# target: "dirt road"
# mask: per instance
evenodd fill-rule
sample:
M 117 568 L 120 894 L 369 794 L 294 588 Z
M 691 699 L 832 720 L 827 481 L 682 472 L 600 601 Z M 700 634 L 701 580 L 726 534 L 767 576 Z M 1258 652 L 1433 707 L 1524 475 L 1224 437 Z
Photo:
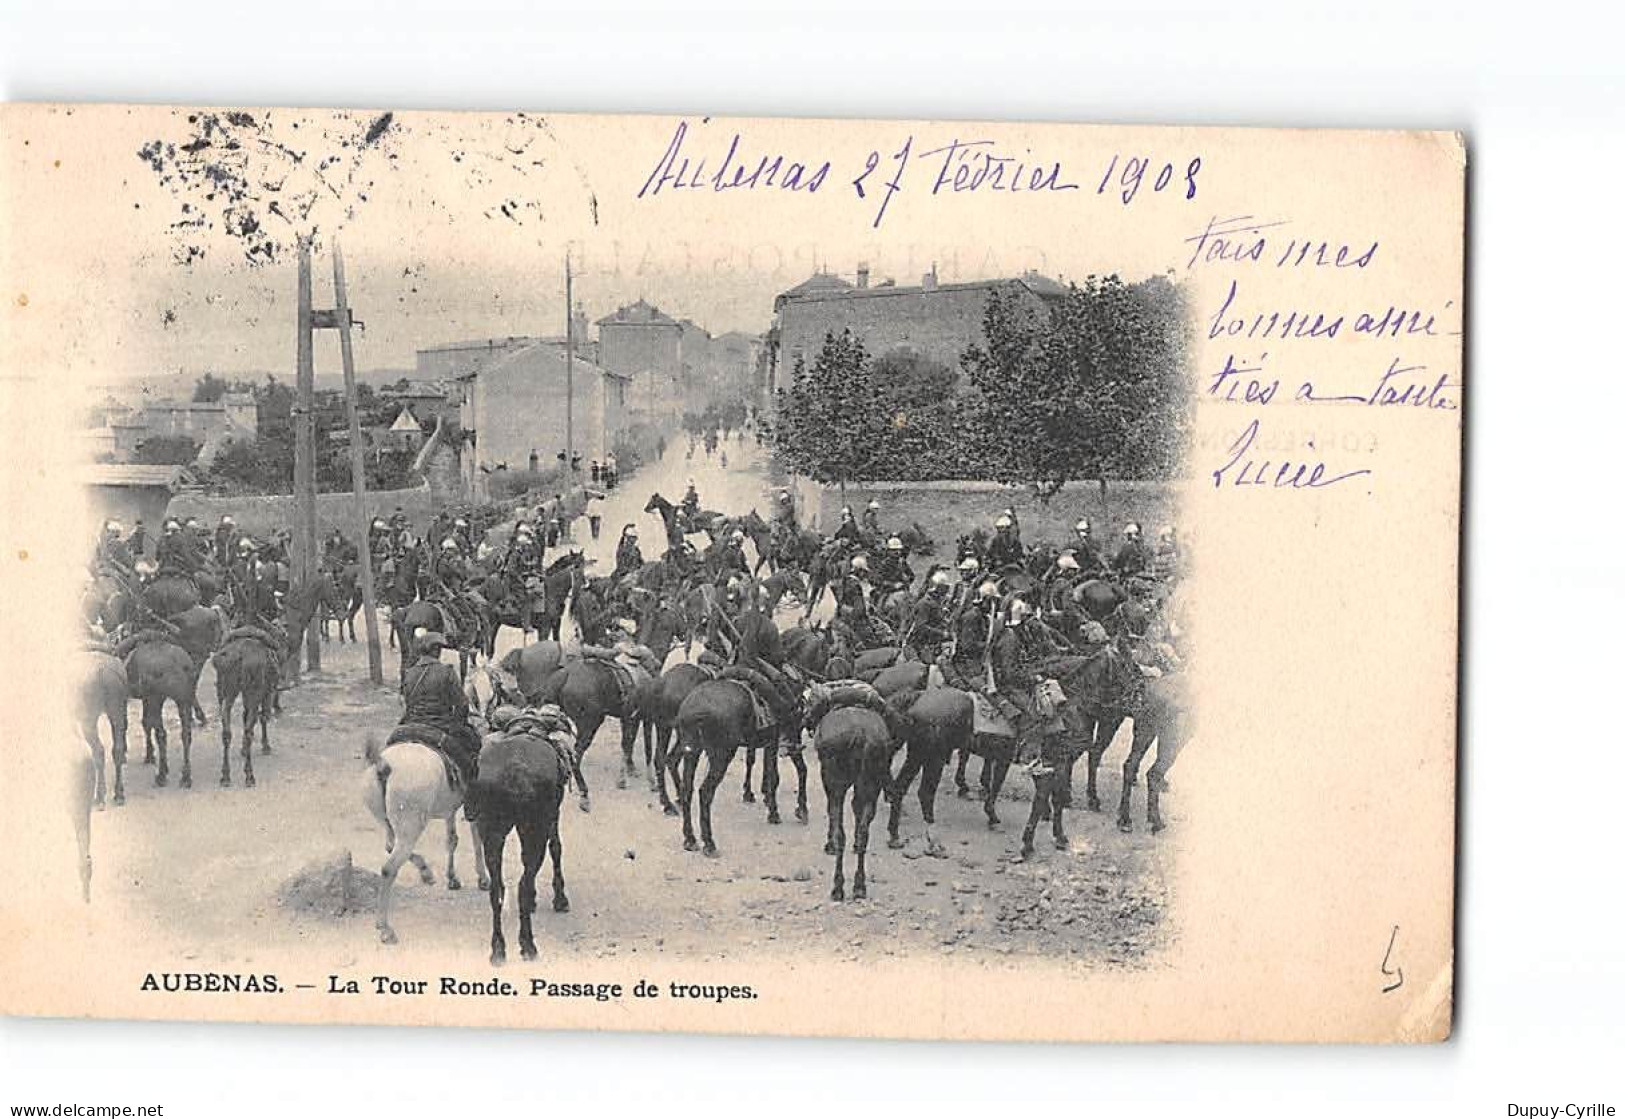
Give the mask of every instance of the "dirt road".
M 1037 859 L 1014 862 L 1030 783 L 1013 773 L 1001 832 L 988 832 L 976 803 L 955 799 L 949 777 L 938 800 L 938 829 L 947 857 L 923 855 L 918 807 L 911 796 L 903 823 L 904 849 L 887 850 L 883 813 L 871 835 L 869 900 L 834 903 L 828 897 L 833 861 L 822 852 L 827 815 L 815 757 L 809 752 L 809 825 L 793 820 L 794 772 L 783 765 L 785 824 L 769 827 L 762 806 L 741 803 L 742 758 L 735 760 L 717 798 L 715 860 L 681 850 L 680 822 L 664 815 L 641 778 L 624 792 L 613 787 L 619 727 L 610 719 L 585 758 L 595 797 L 590 816 L 566 801 L 563 864 L 574 909 L 562 916 L 547 909 L 545 885 L 537 935 L 566 954 L 586 957 L 670 953 L 697 960 L 823 944 L 840 959 L 930 953 L 1068 956 L 1107 966 L 1138 966 L 1169 936 L 1169 866 L 1180 829 L 1178 794 L 1166 800 L 1170 828 L 1160 836 L 1119 834 L 1112 814 L 1068 813 L 1072 850 L 1055 853 L 1041 832 Z M 395 692 L 367 684 L 364 650 L 332 643 L 324 653 L 325 671 L 285 695 L 285 714 L 271 725 L 273 754 L 256 758 L 257 788 L 235 786 L 217 787 L 222 749 L 213 713 L 213 670 L 204 672 L 202 691 L 212 722 L 198 733 L 193 753 L 195 788 L 155 788 L 137 747 L 139 721 L 133 720 L 128 806 L 101 812 L 96 819 L 97 905 L 129 907 L 181 955 L 251 959 L 258 946 L 296 938 L 342 962 L 384 963 L 398 950 L 378 945 L 367 906 L 374 871 L 383 860 L 383 836 L 360 802 L 364 736 L 385 734 L 400 716 Z M 464 891 L 444 889 L 444 831 L 435 824 L 419 845 L 438 879 L 432 888 L 403 872 L 393 921 L 404 945 L 470 964 L 484 960 L 490 919 L 486 898 L 474 886 L 473 847 L 464 824 L 457 858 Z M 730 469 L 698 452 L 690 463 L 681 446 L 604 501 L 604 538 L 582 545 L 607 564 L 622 523 L 637 522 L 652 554 L 661 541 L 658 518 L 640 512 L 653 488 L 676 498 L 692 473 L 707 508 L 766 509 L 765 476 L 749 448 L 729 442 Z M 355 863 L 352 904 L 360 910 L 340 916 L 323 869 L 349 852 Z M 1102 771 L 1102 798 L 1115 806 L 1125 735 L 1115 744 Z M 517 843 L 509 843 L 509 883 L 517 872 Z

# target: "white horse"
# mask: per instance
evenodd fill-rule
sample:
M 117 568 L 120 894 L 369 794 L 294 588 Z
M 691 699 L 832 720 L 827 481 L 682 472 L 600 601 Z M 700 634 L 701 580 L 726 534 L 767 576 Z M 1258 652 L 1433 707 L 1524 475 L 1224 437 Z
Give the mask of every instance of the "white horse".
M 432 884 L 434 879 L 427 862 L 413 849 L 432 818 L 445 820 L 447 853 L 446 876 L 448 890 L 462 888 L 454 867 L 457 842 L 456 813 L 463 803 L 463 792 L 451 789 L 442 756 L 428 745 L 409 741 L 391 744 L 380 749 L 375 738 L 368 736 L 365 755 L 368 765 L 364 773 L 363 799 L 371 813 L 385 828 L 387 857 L 381 872 L 382 880 L 376 925 L 383 943 L 394 944 L 398 939 L 389 922 L 393 885 L 401 866 L 409 860 L 418 868 L 423 884 Z M 478 827 L 470 823 L 479 889 L 490 888 Z

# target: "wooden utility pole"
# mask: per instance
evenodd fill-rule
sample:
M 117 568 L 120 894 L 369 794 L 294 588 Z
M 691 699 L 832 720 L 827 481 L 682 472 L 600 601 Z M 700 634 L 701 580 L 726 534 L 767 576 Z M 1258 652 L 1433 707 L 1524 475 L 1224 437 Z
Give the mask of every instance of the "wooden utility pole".
M 301 238 L 298 251 L 296 402 L 293 411 L 295 442 L 294 482 L 295 502 L 295 578 L 307 587 L 317 571 L 316 544 L 316 494 L 313 330 L 311 254 L 309 242 Z M 314 614 L 305 634 L 306 662 L 309 669 L 318 671 L 321 666 L 319 631 Z
M 349 309 L 342 253 L 336 240 L 333 249 L 336 326 L 340 338 L 347 412 L 355 519 L 353 527 L 360 556 L 360 579 L 367 643 L 370 680 L 377 686 L 384 682 L 369 542 L 369 519 L 365 503 L 365 471 L 352 343 L 352 317 Z
M 566 298 L 566 431 L 566 491 L 574 485 L 573 397 L 574 329 L 572 271 L 570 255 L 567 249 L 565 266 Z

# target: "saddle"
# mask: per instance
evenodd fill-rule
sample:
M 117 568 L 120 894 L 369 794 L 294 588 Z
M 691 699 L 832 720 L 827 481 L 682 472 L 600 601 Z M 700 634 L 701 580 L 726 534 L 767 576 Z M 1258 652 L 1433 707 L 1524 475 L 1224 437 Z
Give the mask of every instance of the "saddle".
M 222 647 L 228 642 L 238 639 L 248 639 L 257 640 L 280 658 L 284 653 L 283 645 L 272 633 L 262 628 L 254 626 L 238 626 L 227 631 L 223 636 L 221 642 Z
M 466 781 L 461 767 L 446 749 L 446 743 L 453 737 L 447 732 L 424 724 L 402 723 L 392 731 L 386 741 L 385 746 L 408 742 L 426 746 L 437 754 L 445 768 L 448 784 L 454 793 L 464 792 Z
M 637 690 L 652 680 L 652 675 L 644 666 L 624 657 L 613 649 L 601 646 L 583 645 L 581 651 L 584 659 L 605 666 L 611 670 L 621 696 L 622 708 L 632 714 Z
M 974 707 L 974 734 L 979 736 L 984 735 L 1012 739 L 1018 737 L 1014 726 L 982 691 L 970 691 Z

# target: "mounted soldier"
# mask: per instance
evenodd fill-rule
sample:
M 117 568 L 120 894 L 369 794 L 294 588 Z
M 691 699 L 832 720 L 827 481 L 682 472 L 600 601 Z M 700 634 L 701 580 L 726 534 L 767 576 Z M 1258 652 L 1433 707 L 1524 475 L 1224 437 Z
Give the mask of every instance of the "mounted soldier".
M 323 566 L 331 572 L 338 573 L 346 566 L 359 562 L 358 548 L 348 540 L 338 528 L 334 528 L 332 532 L 324 542 L 323 549 Z
M 1174 527 L 1166 524 L 1159 531 L 1157 544 L 1152 559 L 1152 573 L 1160 582 L 1169 583 L 1176 581 L 1182 573 L 1180 548 Z
M 121 581 L 128 582 L 133 578 L 133 565 L 136 557 L 122 538 L 122 527 L 117 521 L 107 520 L 97 543 L 95 563 L 118 577 Z
M 236 542 L 240 533 L 231 514 L 222 514 L 214 534 L 213 553 L 216 561 L 222 569 L 228 567 L 236 559 Z
M 775 528 L 793 534 L 800 531 L 793 497 L 787 488 L 782 488 L 777 492 L 772 517 Z
M 905 548 L 899 536 L 893 536 L 888 539 L 876 566 L 874 595 L 882 598 L 898 590 L 907 591 L 912 587 L 915 576 L 907 561 Z
M 860 528 L 866 543 L 873 547 L 885 538 L 879 523 L 880 503 L 872 498 L 867 504 L 863 513 Z
M 988 659 L 990 645 L 997 632 L 999 599 L 997 585 L 988 580 L 979 586 L 974 596 L 954 620 L 948 658 L 942 664 L 944 680 L 950 686 L 969 692 L 985 692 L 990 685 Z
M 981 581 L 981 564 L 974 555 L 966 555 L 957 563 L 958 579 L 948 588 L 945 605 L 951 627 L 957 619 L 959 614 L 975 600 L 976 590 Z
M 480 740 L 468 720 L 468 701 L 455 668 L 440 661 L 440 654 L 447 644 L 447 638 L 437 631 L 422 630 L 416 636 L 417 660 L 406 669 L 401 689 L 405 707 L 399 728 L 390 738 L 409 737 L 408 727 L 423 727 L 440 732 L 440 741 L 435 743 L 455 768 L 466 788 L 475 776 Z
M 907 621 L 909 640 L 924 662 L 937 661 L 943 645 L 949 641 L 951 634 L 951 622 L 949 596 L 955 582 L 947 570 L 939 567 L 931 571 L 921 596 L 914 602 Z
M 516 526 L 511 545 L 503 559 L 502 568 L 510 593 L 518 602 L 522 629 L 532 630 L 536 611 L 545 608 L 545 590 L 543 566 L 543 551 L 536 541 L 528 522 L 520 521 Z
M 1087 518 L 1080 518 L 1073 527 L 1073 540 L 1070 547 L 1078 564 L 1081 579 L 1087 579 L 1104 577 L 1110 575 L 1110 567 L 1102 550 L 1093 537 L 1091 525 Z
M 995 520 L 995 533 L 987 548 L 987 567 L 990 572 L 997 573 L 1010 566 L 1020 567 L 1025 561 L 1025 550 L 1016 531 L 1014 518 L 1008 514 L 1002 514 Z
M 1042 626 L 1034 624 L 1034 612 L 1030 604 L 1020 597 L 1014 597 L 1006 610 L 1003 626 L 994 638 L 990 656 L 995 693 L 991 698 L 1017 729 L 1018 755 L 1043 767 L 1055 767 L 1060 749 L 1059 736 L 1048 729 L 1052 714 L 1044 710 L 1039 696 L 1040 666 L 1059 652 Z
M 833 536 L 834 540 L 842 541 L 852 546 L 860 546 L 863 542 L 863 534 L 856 522 L 851 508 L 847 506 L 840 511 L 840 524 Z
M 638 542 L 638 532 L 635 524 L 627 524 L 623 529 L 615 554 L 615 567 L 611 578 L 619 580 L 631 575 L 645 564 Z
M 744 550 L 745 533 L 736 527 L 720 546 L 716 557 L 717 577 L 719 583 L 733 575 L 749 575 L 750 566 Z
M 700 501 L 694 479 L 690 477 L 678 507 L 686 527 L 691 532 L 694 528 L 694 521 L 700 509 Z
M 1129 522 L 1123 529 L 1123 543 L 1113 560 L 1112 565 L 1119 578 L 1129 579 L 1148 575 L 1152 566 L 1152 554 L 1142 540 L 1140 526 L 1134 522 Z
M 195 534 L 185 530 L 179 520 L 171 519 L 165 522 L 163 535 L 159 541 L 157 549 L 158 571 L 159 575 L 176 575 L 193 581 L 203 562 L 201 548 Z

